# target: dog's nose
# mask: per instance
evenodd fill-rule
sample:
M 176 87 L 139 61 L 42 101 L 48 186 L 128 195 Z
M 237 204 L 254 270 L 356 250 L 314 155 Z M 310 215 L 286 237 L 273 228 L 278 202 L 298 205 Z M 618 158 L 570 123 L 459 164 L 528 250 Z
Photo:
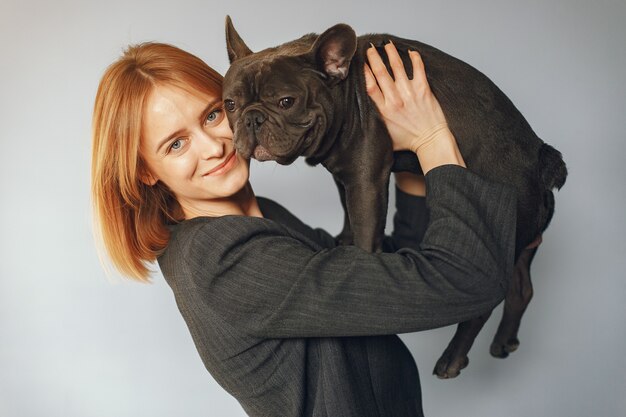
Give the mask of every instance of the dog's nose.
M 247 128 L 249 130 L 257 131 L 266 119 L 265 115 L 261 112 L 257 110 L 250 110 L 245 116 L 244 121 Z

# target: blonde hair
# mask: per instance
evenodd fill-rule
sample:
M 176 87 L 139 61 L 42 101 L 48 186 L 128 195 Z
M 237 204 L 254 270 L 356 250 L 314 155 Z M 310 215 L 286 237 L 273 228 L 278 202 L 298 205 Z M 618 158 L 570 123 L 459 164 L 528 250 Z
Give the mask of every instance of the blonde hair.
M 93 147 L 92 152 L 92 195 L 96 233 L 114 266 L 124 275 L 142 281 L 148 281 L 150 271 L 147 264 L 155 260 L 166 247 L 169 237 L 168 224 L 182 220 L 180 207 L 173 195 L 165 185 L 160 182 L 151 187 L 140 180 L 146 169 L 139 152 L 143 107 L 148 95 L 155 85 L 173 85 L 195 94 L 199 92 L 215 97 L 221 97 L 222 76 L 195 56 L 171 45 L 156 43 L 143 43 L 129 46 L 118 60 L 108 67 L 99 84 L 94 106 L 92 130 Z

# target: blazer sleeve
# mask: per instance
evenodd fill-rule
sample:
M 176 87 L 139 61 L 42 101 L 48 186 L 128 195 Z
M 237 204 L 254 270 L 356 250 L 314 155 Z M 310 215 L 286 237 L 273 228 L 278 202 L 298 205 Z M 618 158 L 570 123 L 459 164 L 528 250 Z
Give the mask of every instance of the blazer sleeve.
M 404 248 L 394 253 L 368 253 L 354 246 L 338 246 L 329 249 L 303 242 L 275 222 L 253 217 L 227 216 L 198 224 L 185 248 L 183 259 L 192 274 L 196 286 L 211 311 L 249 335 L 266 338 L 353 336 L 405 333 L 442 326 L 469 319 L 490 310 L 502 300 L 506 291 L 506 283 L 512 272 L 516 218 L 516 197 L 513 187 L 489 182 L 461 167 L 446 165 L 431 170 L 426 176 L 428 207 L 431 219 L 418 249 Z

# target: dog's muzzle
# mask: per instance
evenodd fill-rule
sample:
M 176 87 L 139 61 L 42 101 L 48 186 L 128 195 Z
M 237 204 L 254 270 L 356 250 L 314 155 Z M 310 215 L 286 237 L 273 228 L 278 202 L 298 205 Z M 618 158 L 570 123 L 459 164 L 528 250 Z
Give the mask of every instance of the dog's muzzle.
M 261 111 L 255 110 L 250 110 L 245 114 L 244 119 L 244 124 L 249 133 L 252 137 L 256 137 L 256 135 L 265 121 L 266 117 Z

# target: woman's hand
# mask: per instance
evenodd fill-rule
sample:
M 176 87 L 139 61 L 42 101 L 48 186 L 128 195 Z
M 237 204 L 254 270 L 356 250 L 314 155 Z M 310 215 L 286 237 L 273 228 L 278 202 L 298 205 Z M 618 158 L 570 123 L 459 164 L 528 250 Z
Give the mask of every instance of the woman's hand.
M 377 50 L 373 46 L 367 50 L 369 65 L 365 64 L 365 79 L 367 92 L 376 105 L 390 134 L 394 151 L 401 150 L 411 150 L 417 154 L 424 173 L 436 166 L 446 164 L 455 164 L 465 166 L 454 138 L 448 127 L 444 114 L 427 81 L 423 63 L 418 52 L 408 51 L 413 67 L 413 79 L 408 78 L 401 59 L 394 45 L 390 42 L 385 46 L 394 78 L 389 74 Z

